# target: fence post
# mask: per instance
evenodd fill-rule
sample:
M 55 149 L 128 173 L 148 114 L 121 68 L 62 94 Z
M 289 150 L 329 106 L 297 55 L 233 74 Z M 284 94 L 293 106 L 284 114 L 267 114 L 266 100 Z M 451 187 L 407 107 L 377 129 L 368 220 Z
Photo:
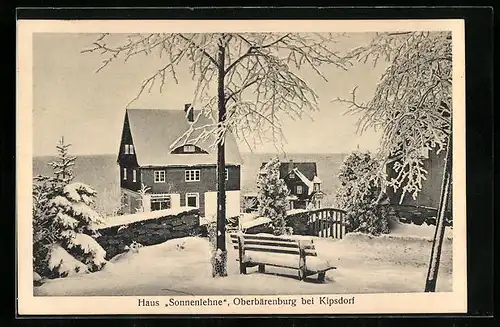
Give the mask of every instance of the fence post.
M 321 210 L 319 213 L 318 211 L 319 217 L 320 215 L 319 222 L 319 237 L 323 237 L 324 221 L 323 213 Z
M 340 224 L 340 239 L 344 238 L 343 237 L 344 225 L 343 219 L 344 217 L 344 213 L 343 212 L 339 214 L 340 218 L 339 220 L 340 222 L 339 226 Z
M 244 253 L 245 249 L 244 248 L 244 243 L 243 236 L 240 234 L 238 234 L 238 252 L 240 268 L 240 274 L 245 274 L 247 273 L 246 268 L 246 264 L 247 263 L 243 262 L 245 254 Z

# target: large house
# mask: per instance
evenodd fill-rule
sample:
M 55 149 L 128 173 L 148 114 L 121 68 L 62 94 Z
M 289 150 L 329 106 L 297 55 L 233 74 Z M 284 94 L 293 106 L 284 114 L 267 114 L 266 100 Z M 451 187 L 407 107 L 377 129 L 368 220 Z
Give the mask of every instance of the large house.
M 312 207 L 317 208 L 321 208 L 321 201 L 324 195 L 321 188 L 322 181 L 319 178 L 317 172 L 317 167 L 315 162 L 295 162 L 291 160 L 287 162 L 281 162 L 280 167 L 280 178 L 283 179 L 290 192 L 288 199 L 290 205 L 289 209 L 304 209 Z M 261 167 L 262 167 L 267 163 L 263 163 Z
M 390 203 L 396 205 L 405 205 L 421 207 L 428 207 L 436 209 L 439 207 L 444 166 L 446 151 L 442 151 L 438 154 L 436 150 L 431 151 L 422 151 L 420 156 L 424 163 L 424 168 L 427 172 L 426 179 L 422 181 L 422 188 L 415 200 L 410 193 L 402 197 L 402 192 L 400 189 L 396 192 L 390 187 L 386 190 Z M 398 173 L 389 164 L 388 169 L 388 176 L 393 178 Z M 451 206 L 451 201 L 448 202 L 447 210 L 450 210 Z M 451 200 L 451 190 L 448 197 Z
M 125 114 L 118 158 L 117 162 L 120 168 L 120 181 L 122 196 L 122 203 L 129 213 L 135 213 L 142 203 L 145 212 L 186 206 L 200 208 L 200 215 L 208 219 L 216 216 L 217 208 L 216 147 L 211 145 L 216 141 L 214 136 L 194 144 L 184 142 L 183 134 L 193 125 L 198 128 L 211 122 L 203 115 L 195 119 L 195 110 L 188 103 L 183 110 L 143 109 L 127 109 Z M 238 216 L 240 212 L 240 185 L 241 181 L 240 170 L 242 159 L 234 135 L 227 132 L 225 142 L 226 174 L 226 208 L 228 217 Z M 201 129 L 194 132 L 188 139 L 195 138 L 201 133 Z M 140 191 L 149 188 L 145 193 Z

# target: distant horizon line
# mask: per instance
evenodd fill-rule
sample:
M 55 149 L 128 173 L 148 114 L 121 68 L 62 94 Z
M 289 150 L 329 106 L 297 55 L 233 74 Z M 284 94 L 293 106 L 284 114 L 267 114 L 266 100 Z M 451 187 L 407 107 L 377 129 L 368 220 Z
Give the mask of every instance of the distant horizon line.
M 250 155 L 254 154 L 259 155 L 275 155 L 279 156 L 288 155 L 305 155 L 312 154 L 316 155 L 321 154 L 348 154 L 349 152 L 290 152 L 278 154 L 271 152 L 256 152 L 244 151 L 240 151 L 240 154 L 245 155 Z M 83 156 L 118 156 L 117 154 L 113 153 L 78 153 L 74 154 L 68 154 L 71 156 L 76 156 L 74 157 Z M 44 154 L 32 155 L 33 158 L 38 157 L 52 157 L 57 156 L 57 152 L 53 154 Z M 352 150 L 351 152 L 357 150 Z

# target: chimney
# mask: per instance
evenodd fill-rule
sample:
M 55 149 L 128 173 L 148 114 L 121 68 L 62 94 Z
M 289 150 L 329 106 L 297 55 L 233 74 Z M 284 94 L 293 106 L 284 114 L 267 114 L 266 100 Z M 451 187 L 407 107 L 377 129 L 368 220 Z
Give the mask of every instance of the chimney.
M 190 103 L 186 103 L 184 107 L 184 112 L 186 113 L 186 117 L 189 122 L 194 122 L 194 109 Z

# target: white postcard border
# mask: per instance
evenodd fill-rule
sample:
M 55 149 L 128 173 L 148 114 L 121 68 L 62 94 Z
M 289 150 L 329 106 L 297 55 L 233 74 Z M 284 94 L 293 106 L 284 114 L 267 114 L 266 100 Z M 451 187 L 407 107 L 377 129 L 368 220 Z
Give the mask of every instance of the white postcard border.
M 465 36 L 463 20 L 299 20 L 295 21 L 279 20 L 244 21 L 232 20 L 173 20 L 169 21 L 91 20 L 19 20 L 17 24 L 17 127 L 16 131 L 17 151 L 16 227 L 17 237 L 17 268 L 18 314 L 34 315 L 123 314 L 314 314 L 334 314 L 439 313 L 464 313 L 467 309 L 466 230 L 465 131 Z M 284 299 L 296 299 L 297 306 L 239 306 L 235 305 L 201 306 L 137 307 L 138 296 L 94 297 L 33 297 L 32 274 L 32 217 L 31 213 L 32 199 L 31 195 L 32 181 L 32 142 L 33 138 L 32 123 L 33 88 L 32 73 L 32 34 L 39 32 L 68 33 L 114 33 L 166 31 L 171 32 L 244 32 L 255 31 L 255 25 L 260 31 L 277 32 L 372 32 L 376 31 L 419 30 L 432 31 L 445 30 L 452 31 L 453 47 L 453 211 L 454 217 L 453 240 L 453 291 L 444 293 L 352 294 L 279 296 Z M 333 298 L 356 298 L 353 305 L 319 305 L 319 298 L 325 296 Z M 221 299 L 231 303 L 236 298 L 252 299 L 256 296 L 194 296 L 188 299 Z M 147 297 L 165 302 L 170 298 L 186 300 L 186 296 Z M 302 298 L 315 298 L 315 305 L 301 304 Z M 277 296 L 257 296 L 259 298 L 277 298 Z

